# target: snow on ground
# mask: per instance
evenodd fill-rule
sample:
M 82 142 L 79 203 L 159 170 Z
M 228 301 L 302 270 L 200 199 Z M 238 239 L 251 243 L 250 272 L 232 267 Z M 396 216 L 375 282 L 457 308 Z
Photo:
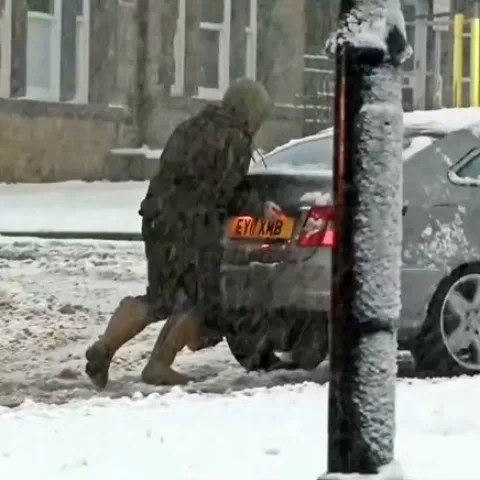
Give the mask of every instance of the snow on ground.
M 0 184 L 0 231 L 7 232 L 61 231 L 84 232 L 107 232 L 140 233 L 141 218 L 138 214 L 138 209 L 148 187 L 148 182 L 92 182 L 90 183 L 74 181 L 54 184 Z
M 85 348 L 100 332 L 119 299 L 125 295 L 142 293 L 144 286 L 144 258 L 141 244 L 132 242 L 67 241 L 0 238 L 0 317 L 3 323 L 0 343 L 0 405 L 14 406 L 0 409 L 0 479 L 73 480 L 88 478 L 114 478 L 120 480 L 157 473 L 177 480 L 230 479 L 252 478 L 260 480 L 302 478 L 315 478 L 325 471 L 327 395 L 323 369 L 311 372 L 246 373 L 234 360 L 225 344 L 194 354 L 184 350 L 178 358 L 177 367 L 194 378 L 187 388 L 152 388 L 139 383 L 139 375 L 161 325 L 153 326 L 120 352 L 112 367 L 112 380 L 107 390 L 99 393 L 91 386 L 83 372 Z M 412 480 L 472 480 L 477 478 L 476 447 L 480 433 L 480 421 L 477 417 L 477 399 L 480 394 L 480 377 L 439 381 L 399 380 L 397 407 L 397 456 Z M 60 405 L 46 405 L 37 402 L 55 403 L 70 402 Z
M 0 342 L 0 405 L 11 405 L 23 401 L 26 397 L 45 402 L 61 402 L 74 398 L 87 398 L 96 394 L 83 372 L 85 348 L 100 334 L 119 300 L 124 296 L 143 294 L 145 286 L 145 263 L 142 244 L 138 242 L 64 241 L 0 237 L 0 316 L 2 323 Z M 225 342 L 214 348 L 193 354 L 185 349 L 178 358 L 178 368 L 195 379 L 186 390 L 222 393 L 230 389 L 236 390 L 258 386 L 268 386 L 308 380 L 322 382 L 324 378 L 324 371 L 305 372 L 245 373 L 232 356 Z M 147 393 L 153 391 L 166 392 L 166 388 L 151 388 L 139 383 L 141 372 L 162 324 L 152 326 L 119 352 L 112 367 L 109 388 L 101 395 L 114 396 L 133 393 L 138 390 Z
M 20 480 L 78 480 L 87 478 L 125 480 L 157 476 L 178 480 L 238 480 L 242 479 L 267 480 L 315 479 L 326 470 L 327 387 L 306 383 L 294 386 L 249 390 L 225 396 L 186 394 L 177 388 L 165 395 L 116 399 L 92 399 L 58 406 L 38 405 L 29 402 L 16 409 L 0 409 L 0 478 Z M 477 452 L 480 433 L 480 419 L 477 414 L 477 400 L 480 394 L 480 378 L 461 378 L 442 382 L 400 381 L 397 390 L 397 418 L 396 457 L 410 480 L 476 480 L 478 476 Z

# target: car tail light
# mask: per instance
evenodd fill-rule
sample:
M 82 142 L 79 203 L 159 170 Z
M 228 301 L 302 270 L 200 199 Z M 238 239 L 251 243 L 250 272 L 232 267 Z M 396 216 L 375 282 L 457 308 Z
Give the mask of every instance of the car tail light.
M 335 242 L 335 233 L 333 227 L 333 206 L 313 206 L 309 211 L 301 232 L 299 236 L 299 245 L 303 247 L 333 247 Z

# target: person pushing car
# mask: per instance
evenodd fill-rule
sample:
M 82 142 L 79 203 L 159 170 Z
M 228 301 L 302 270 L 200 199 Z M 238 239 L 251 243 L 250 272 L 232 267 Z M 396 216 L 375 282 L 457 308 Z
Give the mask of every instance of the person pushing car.
M 207 105 L 197 114 L 178 125 L 168 140 L 161 156 L 158 174 L 150 181 L 148 190 L 139 212 L 142 217 L 142 234 L 147 262 L 147 289 L 145 295 L 124 297 L 114 312 L 103 334 L 86 351 L 86 373 L 99 389 L 107 385 L 110 364 L 117 350 L 151 324 L 167 318 L 142 374 L 142 380 L 148 384 L 163 385 L 186 384 L 188 377 L 170 368 L 177 354 L 186 346 L 194 351 L 215 345 L 221 341 L 229 326 L 222 315 L 220 283 L 220 270 L 223 253 L 222 240 L 226 222 L 230 216 L 243 213 L 273 221 L 281 212 L 281 208 L 273 202 L 260 197 L 258 191 L 251 187 L 247 174 L 252 157 L 254 136 L 271 113 L 273 104 L 263 84 L 243 78 L 228 89 L 219 105 Z

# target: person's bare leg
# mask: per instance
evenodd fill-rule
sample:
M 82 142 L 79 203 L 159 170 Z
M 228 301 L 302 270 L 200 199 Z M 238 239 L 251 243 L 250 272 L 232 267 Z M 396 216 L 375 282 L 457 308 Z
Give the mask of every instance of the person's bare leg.
M 202 329 L 199 317 L 193 307 L 173 315 L 165 323 L 157 339 L 149 360 L 142 373 L 142 379 L 145 383 L 155 385 L 184 385 L 190 381 L 188 377 L 172 369 L 171 367 L 178 353 L 186 346 L 192 351 L 196 351 L 216 345 L 222 340 L 222 337 L 209 335 Z
M 87 365 L 85 370 L 94 385 L 99 388 L 105 388 L 108 381 L 108 376 L 110 364 L 114 355 L 118 350 L 122 346 L 141 332 L 147 326 L 151 323 L 148 313 L 149 309 L 146 301 L 146 297 L 125 297 L 120 303 L 113 314 L 103 334 L 94 344 L 90 346 L 86 352 Z

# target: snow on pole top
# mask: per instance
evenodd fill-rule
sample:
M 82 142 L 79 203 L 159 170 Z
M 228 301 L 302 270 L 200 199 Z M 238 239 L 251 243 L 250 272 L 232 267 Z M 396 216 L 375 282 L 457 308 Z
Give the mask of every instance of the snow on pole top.
M 327 42 L 325 50 L 327 54 L 332 57 L 336 55 L 338 47 L 347 43 L 359 49 L 373 49 L 384 53 L 383 61 L 390 61 L 397 64 L 401 64 L 411 56 L 412 50 L 407 40 L 404 18 L 401 9 L 400 0 L 356 0 L 354 7 L 349 11 L 340 15 L 340 25 L 337 31 L 333 32 Z

